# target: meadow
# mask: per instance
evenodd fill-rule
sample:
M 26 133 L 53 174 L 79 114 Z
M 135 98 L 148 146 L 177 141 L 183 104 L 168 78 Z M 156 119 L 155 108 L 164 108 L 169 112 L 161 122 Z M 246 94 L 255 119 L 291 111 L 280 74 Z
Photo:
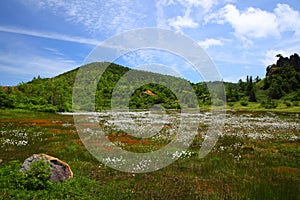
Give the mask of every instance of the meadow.
M 208 155 L 203 158 L 199 158 L 199 150 L 207 132 L 210 112 L 204 110 L 196 117 L 188 116 L 190 121 L 199 120 L 197 134 L 187 150 L 171 152 L 175 162 L 168 166 L 153 172 L 145 173 L 132 173 L 122 172 L 108 167 L 109 162 L 116 162 L 117 158 L 107 159 L 107 163 L 100 162 L 90 154 L 82 142 L 75 127 L 73 116 L 60 114 L 35 112 L 16 110 L 0 110 L 0 199 L 275 199 L 300 199 L 300 124 L 299 113 L 236 111 L 226 111 L 223 130 L 216 144 Z M 142 118 L 143 112 L 125 113 L 125 118 L 131 115 L 140 123 L 158 122 L 157 127 L 161 127 L 156 135 L 148 134 L 152 137 L 142 139 L 131 136 L 116 127 L 108 117 L 107 113 L 103 112 L 94 117 L 99 126 L 105 128 L 107 136 L 111 142 L 128 151 L 137 152 L 147 152 L 159 149 L 173 139 L 177 121 L 174 113 L 169 114 L 168 120 L 154 117 L 150 118 Z M 41 189 L 34 189 L 26 187 L 18 180 L 19 169 L 23 160 L 35 153 L 45 153 L 57 157 L 69 164 L 74 174 L 74 178 L 72 180 L 54 184 L 49 184 Z M 128 131 L 132 129 L 130 121 L 119 120 L 117 125 Z M 147 126 L 139 131 L 147 135 L 147 131 L 157 131 L 154 126 Z

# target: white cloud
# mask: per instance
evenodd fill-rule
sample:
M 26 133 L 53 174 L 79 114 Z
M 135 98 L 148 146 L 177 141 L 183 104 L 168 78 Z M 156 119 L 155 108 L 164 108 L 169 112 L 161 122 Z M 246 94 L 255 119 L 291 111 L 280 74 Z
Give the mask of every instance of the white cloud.
M 274 12 L 270 12 L 262 10 L 258 8 L 249 7 L 244 11 L 238 10 L 236 6 L 231 4 L 228 4 L 217 12 L 210 15 L 205 18 L 205 23 L 211 22 L 221 24 L 229 23 L 232 27 L 236 36 L 246 41 L 247 41 L 247 38 L 261 38 L 271 36 L 280 36 L 282 31 L 291 31 L 300 36 L 299 12 L 293 9 L 287 4 L 277 4 L 277 6 L 274 10 Z
M 291 31 L 295 32 L 295 34 L 300 36 L 300 24 L 299 19 L 300 21 L 300 16 L 298 11 L 292 9 L 289 5 L 285 4 L 277 4 L 277 8 L 275 8 L 274 13 L 276 14 L 279 26 L 280 31 Z
M 210 15 L 205 21 L 213 21 L 220 24 L 228 23 L 232 26 L 235 31 L 235 34 L 239 37 L 250 37 L 259 38 L 268 36 L 272 35 L 277 37 L 279 34 L 278 29 L 278 25 L 276 21 L 276 16 L 272 13 L 267 12 L 260 9 L 256 8 L 249 7 L 245 12 L 241 12 L 233 5 L 229 4 L 224 7 L 217 13 Z
M 182 28 L 197 28 L 199 25 L 199 21 L 203 20 L 203 16 L 204 14 L 210 12 L 213 7 L 213 6 L 217 5 L 219 0 L 176 0 L 168 1 L 164 0 L 162 1 L 157 1 L 157 12 L 158 16 L 157 18 L 158 23 L 157 24 L 161 27 L 162 25 L 167 26 L 165 25 L 167 24 L 163 22 L 168 22 L 169 27 L 174 27 L 177 31 L 181 31 Z M 168 13 L 171 13 L 170 10 L 175 10 L 179 13 L 183 11 L 182 15 L 172 16 L 168 16 L 165 19 L 164 12 L 166 9 Z M 174 11 L 172 14 L 176 13 Z
M 211 38 L 209 38 L 203 41 L 198 42 L 198 43 L 202 48 L 207 49 L 212 46 L 222 46 L 225 44 L 220 40 L 215 39 Z
M 194 28 L 198 27 L 199 24 L 196 22 L 190 17 L 186 15 L 184 16 L 177 16 L 174 20 L 174 18 L 169 20 L 169 25 L 173 27 L 178 30 L 180 30 L 182 28 Z

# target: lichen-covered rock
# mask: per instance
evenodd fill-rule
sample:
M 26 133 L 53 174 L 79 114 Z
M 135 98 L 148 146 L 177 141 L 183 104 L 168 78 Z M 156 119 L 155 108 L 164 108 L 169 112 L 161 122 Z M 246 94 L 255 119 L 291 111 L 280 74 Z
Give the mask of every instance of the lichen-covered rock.
M 25 160 L 20 170 L 18 171 L 23 172 L 29 169 L 32 163 L 42 159 L 49 163 L 49 164 L 51 168 L 51 175 L 49 179 L 51 181 L 55 182 L 59 182 L 63 180 L 68 180 L 72 178 L 73 178 L 73 174 L 68 164 L 64 162 L 57 158 L 50 156 L 46 154 L 35 154 Z

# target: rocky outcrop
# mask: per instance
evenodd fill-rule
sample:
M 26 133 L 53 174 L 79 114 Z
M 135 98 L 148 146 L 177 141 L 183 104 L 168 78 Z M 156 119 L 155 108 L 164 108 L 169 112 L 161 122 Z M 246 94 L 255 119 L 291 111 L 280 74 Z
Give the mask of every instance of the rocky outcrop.
M 73 178 L 73 174 L 68 164 L 64 162 L 57 158 L 50 156 L 46 154 L 35 154 L 25 160 L 20 170 L 18 171 L 23 172 L 29 169 L 32 163 L 42 159 L 49 163 L 49 164 L 51 168 L 51 175 L 49 179 L 51 181 L 55 182 L 59 182 L 64 180 L 68 180 L 72 178 Z

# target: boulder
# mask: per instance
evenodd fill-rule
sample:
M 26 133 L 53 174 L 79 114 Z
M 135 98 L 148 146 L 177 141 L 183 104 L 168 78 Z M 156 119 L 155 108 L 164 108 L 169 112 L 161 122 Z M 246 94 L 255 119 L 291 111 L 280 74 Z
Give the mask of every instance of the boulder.
M 49 164 L 51 168 L 51 175 L 49 179 L 51 181 L 55 182 L 59 182 L 64 180 L 68 180 L 72 178 L 73 178 L 73 174 L 68 164 L 64 162 L 57 158 L 50 156 L 46 154 L 35 154 L 25 160 L 20 170 L 18 171 L 23 172 L 29 169 L 32 163 L 42 159 L 49 163 Z

